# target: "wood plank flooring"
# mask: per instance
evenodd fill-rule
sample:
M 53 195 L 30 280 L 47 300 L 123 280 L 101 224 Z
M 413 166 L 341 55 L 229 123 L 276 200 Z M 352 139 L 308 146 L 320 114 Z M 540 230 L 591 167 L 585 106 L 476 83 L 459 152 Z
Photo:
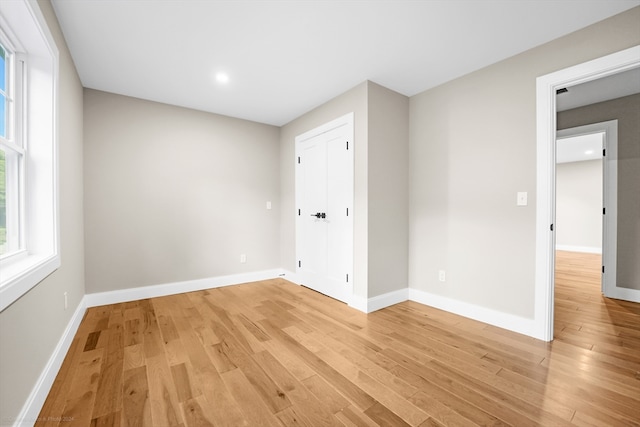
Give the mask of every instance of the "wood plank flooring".
M 467 426 L 479 425 L 548 426 L 576 425 L 605 426 L 640 426 L 640 305 L 602 298 L 599 289 L 600 256 L 560 252 L 558 258 L 555 325 L 556 339 L 549 344 L 409 301 L 366 315 L 310 290 L 278 279 L 88 309 L 41 413 L 38 426 L 326 426 Z

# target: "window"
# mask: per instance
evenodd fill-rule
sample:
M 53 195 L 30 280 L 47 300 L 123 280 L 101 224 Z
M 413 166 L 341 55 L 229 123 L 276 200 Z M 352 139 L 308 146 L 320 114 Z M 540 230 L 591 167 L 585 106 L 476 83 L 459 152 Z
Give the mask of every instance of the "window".
M 23 87 L 23 63 L 9 47 L 6 36 L 0 32 L 0 259 L 13 255 L 22 250 L 21 221 L 22 204 L 21 189 L 23 185 L 23 168 L 25 153 L 22 145 L 22 107 L 21 96 L 24 92 Z
M 7 116 L 8 109 L 6 105 L 10 100 L 8 94 L 9 88 L 6 81 L 10 79 L 10 56 L 3 44 L 0 44 L 0 141 L 4 142 L 0 148 L 0 257 L 8 252 L 6 233 L 6 160 L 4 144 L 7 138 L 7 124 L 10 120 Z
M 0 312 L 10 305 L 60 266 L 58 228 L 56 101 L 58 62 L 58 52 L 45 20 L 36 2 L 21 0 L 6 2 L 1 1 L 0 15 Z

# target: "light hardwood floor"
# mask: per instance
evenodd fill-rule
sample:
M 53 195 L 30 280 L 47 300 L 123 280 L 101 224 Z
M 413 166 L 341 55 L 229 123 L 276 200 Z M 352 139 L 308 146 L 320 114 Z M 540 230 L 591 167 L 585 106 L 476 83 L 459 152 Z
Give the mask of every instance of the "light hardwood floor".
M 640 305 L 605 299 L 599 293 L 599 255 L 558 253 L 555 329 L 557 338 L 550 344 L 408 301 L 367 315 L 307 289 L 280 279 L 88 309 L 40 416 L 38 425 L 87 426 L 433 426 L 509 425 L 518 426 L 594 425 L 599 426 L 640 425 Z

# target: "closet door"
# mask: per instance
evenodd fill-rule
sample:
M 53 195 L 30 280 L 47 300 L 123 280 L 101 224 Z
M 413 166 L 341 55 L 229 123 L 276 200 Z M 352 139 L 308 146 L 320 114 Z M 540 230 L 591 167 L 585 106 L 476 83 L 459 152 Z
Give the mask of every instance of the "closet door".
M 333 122 L 296 138 L 296 201 L 297 209 L 296 236 L 297 274 L 303 285 L 329 296 L 348 303 L 352 293 L 353 235 L 353 135 L 352 124 L 343 122 Z

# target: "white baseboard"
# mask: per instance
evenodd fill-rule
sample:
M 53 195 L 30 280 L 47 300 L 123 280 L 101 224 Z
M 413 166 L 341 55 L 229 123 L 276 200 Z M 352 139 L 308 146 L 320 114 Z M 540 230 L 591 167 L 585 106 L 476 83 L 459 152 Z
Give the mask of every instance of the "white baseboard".
M 408 288 L 404 288 L 402 289 L 367 299 L 367 298 L 352 294 L 347 304 L 351 307 L 364 313 L 369 313 L 407 300 Z M 282 270 L 280 276 L 281 277 L 295 284 L 300 285 L 303 283 L 296 274 L 287 270 Z
M 450 312 L 468 318 L 533 337 L 538 337 L 539 333 L 537 331 L 534 319 L 529 319 L 448 298 L 411 288 L 406 288 L 367 299 L 354 295 L 349 305 L 354 308 L 365 313 L 369 313 L 408 300 Z
M 297 285 L 301 285 L 302 281 L 295 272 L 292 272 L 288 270 L 282 269 L 281 268 L 279 275 L 278 274 L 279 277 L 287 280 L 288 281 Z
M 575 252 L 587 253 L 602 254 L 602 248 L 600 247 L 575 246 L 572 245 L 556 245 L 556 250 Z
M 349 305 L 354 308 L 365 313 L 369 313 L 408 300 L 450 312 L 468 318 L 533 337 L 537 337 L 538 335 L 534 319 L 529 319 L 448 298 L 411 288 L 406 288 L 367 299 L 354 295 Z
M 359 296 L 353 295 L 349 304 L 352 307 L 364 313 L 370 313 L 408 300 L 408 288 L 405 288 L 373 297 L 367 299 Z
M 404 288 L 398 290 L 370 298 L 368 300 L 368 312 L 372 312 L 387 307 L 409 300 L 408 288 Z
M 179 282 L 133 288 L 88 294 L 84 297 L 87 299 L 87 307 L 91 307 L 125 302 L 157 297 L 220 287 L 238 284 L 271 279 L 281 277 L 282 269 L 269 270 L 208 278 Z
M 352 295 L 348 305 L 353 308 L 364 313 L 369 313 L 368 308 L 368 302 L 367 298 L 356 295 Z
M 419 290 L 411 288 L 408 289 L 408 299 L 412 301 L 443 310 L 455 314 L 525 335 L 535 337 L 539 336 L 534 320 L 494 310 Z
M 613 289 L 613 294 L 611 298 L 624 300 L 633 302 L 640 303 L 640 290 L 625 288 L 617 286 Z
M 14 422 L 14 427 L 20 427 L 33 426 L 36 421 L 52 386 L 66 356 L 73 340 L 82 320 L 87 307 L 85 297 L 80 302 L 69 322 L 64 332 L 30 394 L 21 411 Z

